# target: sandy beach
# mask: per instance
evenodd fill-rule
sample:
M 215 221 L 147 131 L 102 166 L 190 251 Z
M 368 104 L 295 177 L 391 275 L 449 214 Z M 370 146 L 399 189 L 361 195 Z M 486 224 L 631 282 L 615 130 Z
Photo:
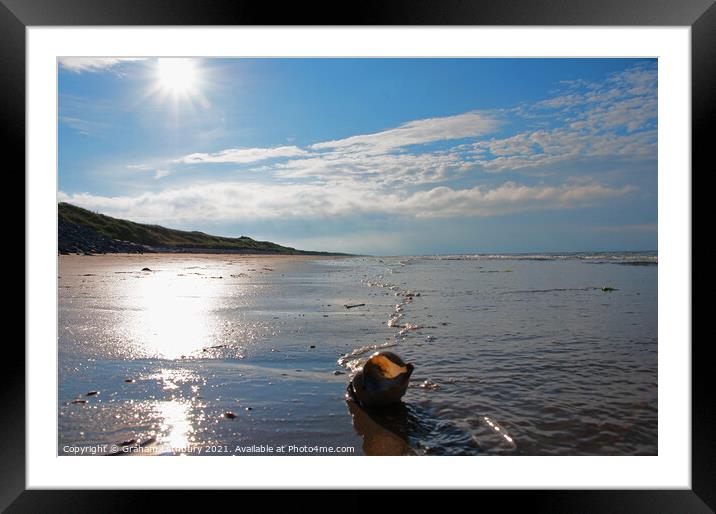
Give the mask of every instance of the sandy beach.
M 654 454 L 656 447 L 656 266 L 595 259 L 415 258 L 323 258 L 300 256 L 166 254 L 59 256 L 58 397 L 59 455 L 189 455 L 534 454 Z M 386 415 L 364 412 L 345 401 L 344 392 L 350 376 L 373 351 L 391 349 L 417 367 L 402 406 Z
M 320 304 L 300 305 L 300 298 L 275 292 L 278 283 L 301 279 L 291 274 L 319 259 L 294 256 L 147 254 L 143 255 L 61 256 L 59 268 L 60 323 L 59 332 L 60 388 L 59 395 L 60 455 L 67 445 L 132 447 L 144 441 L 156 453 L 189 453 L 211 447 L 211 453 L 239 453 L 235 447 L 246 444 L 248 453 L 260 453 L 260 446 L 312 446 L 316 445 L 355 446 L 356 439 L 342 401 L 346 377 L 332 374 L 337 368 L 334 352 L 316 344 L 319 333 L 307 334 L 297 321 L 314 324 L 318 317 L 328 329 L 327 315 L 348 315 L 340 303 L 349 298 L 332 298 L 328 289 Z M 332 417 L 343 419 L 342 427 L 330 435 L 314 430 Z M 282 345 L 267 342 L 279 336 Z M 250 446 L 260 440 L 258 452 Z

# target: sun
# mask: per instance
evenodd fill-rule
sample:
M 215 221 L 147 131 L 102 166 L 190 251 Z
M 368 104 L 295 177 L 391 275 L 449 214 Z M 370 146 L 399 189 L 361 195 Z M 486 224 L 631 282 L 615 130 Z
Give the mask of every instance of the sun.
M 175 96 L 188 96 L 195 92 L 198 84 L 199 75 L 193 59 L 181 58 L 159 58 L 157 65 L 157 84 L 160 90 Z
M 146 91 L 142 97 L 142 101 L 153 98 L 160 103 L 168 103 L 173 109 L 176 116 L 182 113 L 197 113 L 210 108 L 211 104 L 207 96 L 213 86 L 213 74 L 212 69 L 205 66 L 201 58 L 169 57 L 162 57 L 153 61 L 147 78 L 149 82 Z

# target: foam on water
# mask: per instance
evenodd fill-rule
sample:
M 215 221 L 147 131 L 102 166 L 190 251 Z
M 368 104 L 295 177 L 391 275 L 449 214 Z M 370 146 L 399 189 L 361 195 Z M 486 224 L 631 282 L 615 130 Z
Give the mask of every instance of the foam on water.
M 563 260 L 579 260 L 596 263 L 640 264 L 647 265 L 654 265 L 658 264 L 658 256 L 656 252 L 576 252 L 572 253 L 554 253 L 532 254 L 527 253 L 483 254 L 463 254 L 428 256 L 417 256 L 412 259 L 453 260 L 482 260 L 486 261 L 495 260 L 529 260 L 540 261 Z M 411 260 L 401 262 L 409 264 Z

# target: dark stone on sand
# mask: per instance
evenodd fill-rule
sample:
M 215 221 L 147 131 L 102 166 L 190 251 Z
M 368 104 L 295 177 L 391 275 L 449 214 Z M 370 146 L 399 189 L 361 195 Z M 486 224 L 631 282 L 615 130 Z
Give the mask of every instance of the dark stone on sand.
M 147 439 L 139 443 L 136 439 L 131 439 L 120 444 L 117 446 L 124 448 L 130 447 L 133 448 L 141 448 L 146 447 L 152 445 L 156 443 L 156 439 L 153 435 Z M 133 453 L 124 449 L 119 450 L 106 455 L 113 456 L 130 455 Z
M 229 419 L 233 419 L 237 417 L 237 416 L 235 413 L 231 412 L 225 412 L 223 416 Z
M 140 271 L 153 271 L 150 268 L 146 267 L 145 267 Z
M 310 349 L 313 349 L 317 347 L 314 345 L 310 345 Z

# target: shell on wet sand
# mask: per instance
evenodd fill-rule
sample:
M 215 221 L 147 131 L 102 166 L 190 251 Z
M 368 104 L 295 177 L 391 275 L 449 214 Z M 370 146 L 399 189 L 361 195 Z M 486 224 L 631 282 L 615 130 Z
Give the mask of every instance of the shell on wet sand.
M 348 387 L 349 396 L 364 407 L 380 407 L 398 403 L 405 393 L 408 386 L 410 377 L 414 368 L 412 364 L 407 364 L 395 353 L 387 351 L 375 352 L 353 377 Z

